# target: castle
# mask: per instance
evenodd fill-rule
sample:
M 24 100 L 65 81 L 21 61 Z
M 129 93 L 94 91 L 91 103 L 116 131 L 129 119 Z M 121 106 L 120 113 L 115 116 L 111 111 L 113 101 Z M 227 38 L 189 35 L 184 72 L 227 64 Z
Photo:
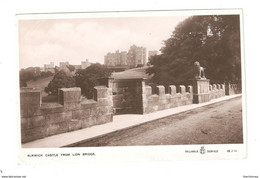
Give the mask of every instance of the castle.
M 54 64 L 54 62 L 50 62 L 50 64 L 44 64 L 44 67 L 40 69 L 42 70 L 40 71 L 46 72 L 51 71 L 49 72 L 55 73 L 55 68 L 59 70 L 63 70 L 63 71 L 67 72 L 69 71 L 68 66 L 70 65 L 68 61 L 66 62 L 61 62 L 59 63 L 59 67 L 55 67 Z M 81 61 L 81 65 L 71 65 L 76 69 L 74 70 L 79 70 L 87 68 L 89 65 L 90 67 L 90 64 L 87 58 L 85 61 Z
M 146 48 L 142 47 L 139 47 L 135 45 L 132 45 L 128 51 L 129 52 L 124 51 L 120 52 L 119 51 L 118 49 L 115 53 L 107 53 L 104 57 L 104 64 L 107 66 L 132 66 L 134 67 L 140 65 L 145 65 L 146 63 Z

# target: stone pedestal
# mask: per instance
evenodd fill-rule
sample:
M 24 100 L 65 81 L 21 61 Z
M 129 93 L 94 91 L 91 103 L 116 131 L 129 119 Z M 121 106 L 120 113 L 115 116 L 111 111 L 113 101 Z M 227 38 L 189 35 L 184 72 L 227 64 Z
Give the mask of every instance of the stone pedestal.
M 193 89 L 193 103 L 195 103 L 196 104 L 210 101 L 209 92 L 209 81 L 211 80 L 207 79 L 193 79 L 195 80 L 191 80 Z

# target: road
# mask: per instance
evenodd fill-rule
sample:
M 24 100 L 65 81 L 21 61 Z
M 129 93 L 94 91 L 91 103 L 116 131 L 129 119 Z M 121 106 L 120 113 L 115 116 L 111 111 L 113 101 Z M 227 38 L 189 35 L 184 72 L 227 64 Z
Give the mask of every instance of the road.
M 240 97 L 225 101 L 224 101 L 195 109 L 175 115 L 164 118 L 120 131 L 117 131 L 101 137 L 92 139 L 74 146 L 77 147 L 102 146 L 129 146 L 152 145 L 175 145 L 198 144 L 226 144 L 243 143 L 242 114 L 242 101 Z

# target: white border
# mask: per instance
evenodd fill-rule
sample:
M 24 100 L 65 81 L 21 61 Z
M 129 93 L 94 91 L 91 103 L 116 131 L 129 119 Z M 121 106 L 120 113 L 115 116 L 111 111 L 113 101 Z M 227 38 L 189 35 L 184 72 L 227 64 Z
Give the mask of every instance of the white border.
M 21 148 L 20 137 L 20 113 L 17 119 L 18 127 L 18 153 L 19 157 L 18 162 L 20 164 L 47 164 L 54 163 L 52 164 L 97 162 L 110 162 L 135 161 L 158 161 L 181 160 L 206 160 L 229 159 L 245 159 L 247 154 L 246 149 L 247 142 L 246 121 L 246 107 L 245 105 L 246 101 L 245 90 L 246 92 L 245 83 L 245 70 L 244 47 L 243 14 L 241 9 L 231 9 L 229 10 L 198 10 L 176 11 L 152 11 L 130 12 L 108 12 L 92 13 L 50 14 L 17 15 L 17 20 L 40 19 L 57 19 L 90 18 L 133 17 L 166 16 L 197 15 L 221 15 L 236 14 L 240 15 L 241 45 L 241 56 L 243 92 L 243 134 L 244 144 L 230 144 L 220 145 L 214 144 L 206 145 L 183 145 L 161 146 L 137 146 L 115 147 L 96 147 L 74 148 L 55 148 L 41 149 L 39 148 L 35 149 Z M 94 152 L 96 156 L 58 157 L 46 157 L 45 154 L 78 153 L 85 153 Z M 203 154 L 184 153 L 185 150 L 199 150 L 201 146 L 203 146 L 207 149 L 219 150 L 217 154 L 213 153 Z M 33 158 L 27 157 L 28 154 L 43 154 L 44 157 L 35 157 Z M 227 153 L 227 149 L 237 150 L 237 152 L 232 154 Z M 17 91 L 19 98 L 19 87 Z

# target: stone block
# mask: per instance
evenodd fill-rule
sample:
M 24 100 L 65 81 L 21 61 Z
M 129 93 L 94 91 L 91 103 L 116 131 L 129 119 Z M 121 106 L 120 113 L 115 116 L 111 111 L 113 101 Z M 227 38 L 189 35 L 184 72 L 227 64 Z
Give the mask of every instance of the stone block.
M 223 84 L 221 84 L 221 89 L 225 90 L 223 89 L 225 89 L 225 85 Z
M 201 94 L 208 93 L 209 91 L 209 81 L 211 80 L 205 79 L 197 79 L 193 80 L 190 80 L 192 84 L 193 88 L 193 93 L 196 94 Z
M 82 120 L 75 119 L 71 119 L 69 123 L 69 131 L 71 131 L 78 130 L 82 128 Z
M 147 86 L 146 84 L 145 89 L 147 97 L 148 96 L 152 95 L 152 90 L 151 86 Z
M 91 114 L 94 115 L 98 114 L 98 116 L 100 116 L 108 114 L 112 114 L 113 113 L 112 106 L 104 106 L 96 108 L 96 110 L 93 110 L 92 108 Z M 95 114 L 92 113 L 95 112 Z
M 21 89 L 20 94 L 20 104 L 23 105 L 27 105 L 27 104 L 31 105 L 40 106 L 42 101 L 41 100 L 41 92 L 40 90 L 36 90 L 32 89 L 24 90 Z
M 170 85 L 169 88 L 169 94 L 174 95 L 176 94 L 176 86 L 174 85 Z
M 162 105 L 167 104 L 167 100 L 164 96 L 163 98 L 159 99 L 159 103 L 157 104 Z
M 209 91 L 212 91 L 212 85 L 209 85 Z
M 210 101 L 210 98 L 209 93 L 205 93 L 207 94 L 194 94 L 193 97 L 193 103 L 198 104 L 198 103 L 202 103 Z
M 186 87 L 183 85 L 179 85 L 179 90 L 178 90 L 180 94 L 185 94 L 186 92 Z
M 217 89 L 220 90 L 221 88 L 220 89 L 220 84 L 217 84 Z
M 152 111 L 154 112 L 159 110 L 159 106 L 158 105 L 154 105 L 153 107 L 152 105 Z
M 65 121 L 67 122 L 62 122 L 49 124 L 48 128 L 47 129 L 48 136 L 59 134 L 64 133 L 69 131 L 69 121 Z
M 72 117 L 72 111 L 68 111 L 68 112 L 59 113 L 55 113 L 46 115 L 46 119 L 48 120 L 48 124 L 52 124 L 56 123 L 65 122 L 69 121 Z
M 39 127 L 45 127 L 49 124 L 48 123 L 45 117 L 43 116 L 36 116 L 32 117 L 26 118 L 21 118 L 21 125 L 22 129 L 27 129 Z
M 77 110 L 81 108 L 81 103 L 72 103 L 68 104 L 65 104 L 64 107 L 65 111 L 68 111 Z
M 152 95 L 151 100 L 151 104 L 158 104 L 159 102 L 159 96 L 157 95 Z
M 39 105 L 35 105 L 23 104 L 25 105 L 21 105 L 20 109 L 21 113 L 20 112 L 21 116 L 22 117 L 31 117 L 41 115 L 41 111 Z
M 41 92 L 40 90 L 28 89 L 25 90 L 21 89 L 20 94 L 20 107 L 21 117 L 31 117 L 36 115 L 40 115 L 40 109 L 39 109 L 41 105 Z
M 96 125 L 96 119 L 98 118 L 94 117 L 87 117 L 83 119 L 81 123 L 82 123 L 82 128 L 86 128 L 91 126 Z
M 41 115 L 51 114 L 54 113 L 58 113 L 65 112 L 65 108 L 64 106 L 57 103 L 54 104 L 54 105 L 51 103 L 46 103 L 45 105 L 45 103 L 41 106 L 40 111 L 41 109 Z
M 82 110 L 78 110 L 72 111 L 72 119 L 74 120 L 78 120 L 83 119 L 89 117 L 90 117 L 90 110 L 92 109 L 80 109 Z
M 97 119 L 96 124 L 103 124 L 107 123 L 112 122 L 113 116 L 112 118 L 112 114 L 106 114 L 101 116 Z
M 45 127 L 34 127 L 36 128 L 25 129 L 23 130 L 22 128 L 21 133 L 21 137 L 22 143 L 24 143 L 29 142 L 34 140 L 43 138 L 48 136 L 47 133 L 47 128 Z
M 161 104 L 159 105 L 158 106 L 158 110 L 162 110 L 166 109 L 166 108 L 165 104 Z
M 165 95 L 165 87 L 161 85 L 157 86 L 156 85 L 155 91 L 158 96 L 162 96 Z
M 112 97 L 109 97 L 105 98 L 100 98 L 98 101 L 98 105 L 101 106 L 113 106 L 113 101 Z M 122 101 L 121 99 L 120 101 Z
M 112 88 L 107 88 L 108 96 L 112 96 L 113 94 Z
M 188 85 L 187 88 L 187 92 L 189 93 L 193 93 L 193 89 L 191 85 Z
M 87 102 L 81 103 L 81 108 L 83 109 L 94 108 L 98 106 L 98 103 L 96 101 L 92 100 L 88 100 Z
M 98 101 L 98 99 L 102 98 L 106 98 L 108 96 L 108 92 L 107 87 L 103 86 L 95 86 L 94 89 L 94 100 L 97 101 Z
M 211 85 L 213 86 L 212 89 L 215 90 L 217 89 L 217 85 L 215 84 Z
M 63 88 L 59 89 L 58 94 L 58 103 L 63 105 L 75 103 L 80 103 L 81 99 L 81 88 L 77 87 L 73 87 L 75 88 Z

